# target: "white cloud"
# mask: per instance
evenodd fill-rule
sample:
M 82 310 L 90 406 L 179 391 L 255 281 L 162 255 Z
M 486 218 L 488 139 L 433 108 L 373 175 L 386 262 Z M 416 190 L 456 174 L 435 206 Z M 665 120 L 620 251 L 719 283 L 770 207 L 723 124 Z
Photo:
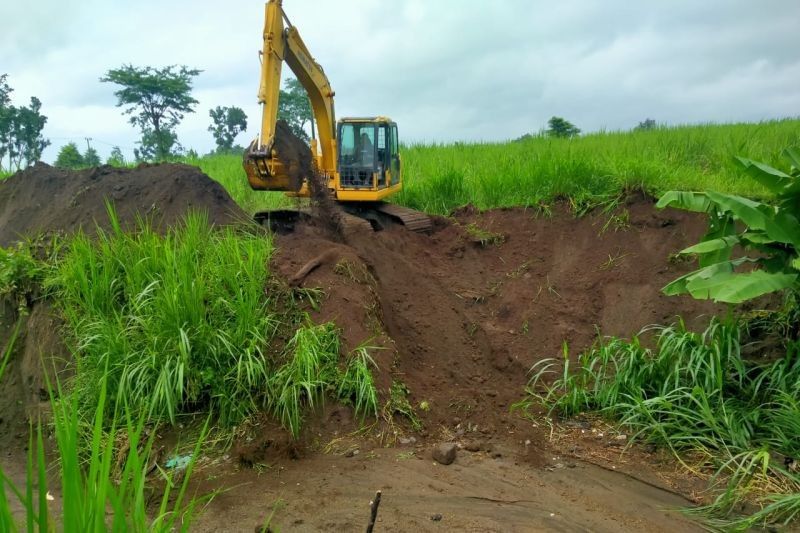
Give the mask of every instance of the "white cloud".
M 463 0 L 351 0 L 347 1 L 283 0 L 286 10 L 336 89 L 338 115 L 386 114 L 397 120 L 405 140 L 504 139 L 540 129 L 551 115 L 563 115 L 585 131 L 629 128 L 648 116 L 667 123 L 769 119 L 799 114 L 800 34 L 796 30 L 800 4 L 794 0 L 736 1 L 653 0 L 646 2 L 572 0 L 555 3 L 541 0 L 495 0 L 489 3 Z M 258 54 L 263 23 L 263 4 L 243 1 L 177 0 L 166 4 L 157 0 L 61 2 L 42 0 L 35 2 L 4 2 L 0 7 L 0 20 L 8 21 L 0 35 L 0 72 L 8 72 L 17 103 L 38 95 L 49 118 L 45 134 L 54 141 L 45 158 L 52 159 L 66 140 L 92 137 L 103 155 L 116 143 L 128 151 L 136 144 L 137 132 L 115 106 L 114 86 L 97 81 L 105 71 L 123 64 L 152 65 L 184 64 L 204 70 L 195 83 L 198 108 L 177 130 L 182 144 L 202 152 L 214 146 L 207 129 L 209 107 L 234 104 L 246 110 L 250 124 L 240 143 L 255 135 L 260 118 L 255 96 L 258 82 Z

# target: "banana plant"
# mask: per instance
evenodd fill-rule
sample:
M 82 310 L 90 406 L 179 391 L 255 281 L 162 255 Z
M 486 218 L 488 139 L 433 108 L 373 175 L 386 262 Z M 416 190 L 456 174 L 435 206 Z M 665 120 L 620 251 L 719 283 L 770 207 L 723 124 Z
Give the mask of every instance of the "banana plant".
M 662 290 L 666 295 L 689 294 L 696 299 L 712 299 L 719 302 L 740 303 L 774 291 L 800 288 L 800 154 L 791 148 L 782 152 L 792 165 L 788 174 L 762 163 L 739 157 L 737 158 L 748 174 L 766 188 L 775 198 L 769 203 L 714 191 L 696 192 L 670 191 L 664 194 L 656 205 L 660 208 L 673 207 L 691 211 L 708 213 L 709 217 L 709 230 L 700 242 L 679 252 L 684 255 L 693 254 L 698 257 L 700 268 L 669 283 Z

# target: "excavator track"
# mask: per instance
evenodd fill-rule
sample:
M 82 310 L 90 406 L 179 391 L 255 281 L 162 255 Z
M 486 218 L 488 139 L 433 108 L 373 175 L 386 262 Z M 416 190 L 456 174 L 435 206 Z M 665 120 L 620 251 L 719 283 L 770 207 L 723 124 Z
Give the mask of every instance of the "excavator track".
M 401 225 L 411 231 L 418 233 L 429 233 L 432 227 L 432 222 L 429 216 L 424 213 L 402 206 L 380 202 L 374 203 L 361 203 L 340 203 L 342 210 L 338 215 L 341 228 L 345 235 L 384 230 L 391 226 Z M 284 234 L 293 232 L 296 224 L 309 221 L 318 215 L 309 208 L 285 209 L 259 212 L 254 215 L 255 221 L 261 225 L 270 228 L 274 233 Z
M 432 227 L 432 222 L 429 216 L 422 212 L 398 205 L 386 203 L 379 203 L 374 207 L 377 211 L 394 219 L 400 223 L 409 230 L 420 233 L 429 233 Z
M 411 231 L 422 233 L 429 233 L 432 227 L 432 222 L 429 216 L 422 212 L 398 205 L 381 202 L 351 202 L 339 204 L 348 214 L 367 220 L 375 231 L 386 229 L 391 226 L 400 225 Z

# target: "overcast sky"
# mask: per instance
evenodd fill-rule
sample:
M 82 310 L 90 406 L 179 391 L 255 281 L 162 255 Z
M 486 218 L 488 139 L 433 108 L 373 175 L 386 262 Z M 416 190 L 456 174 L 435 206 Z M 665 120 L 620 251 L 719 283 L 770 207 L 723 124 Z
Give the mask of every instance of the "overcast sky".
M 664 123 L 754 121 L 800 115 L 800 0 L 490 0 L 284 0 L 284 8 L 333 84 L 338 116 L 384 114 L 397 121 L 404 141 L 501 140 L 540 130 L 552 115 L 564 116 L 585 131 L 628 129 L 648 117 Z M 178 129 L 180 143 L 204 153 L 213 147 L 208 110 L 216 105 L 243 107 L 249 118 L 249 129 L 236 140 L 245 145 L 256 133 L 260 119 L 256 97 L 264 2 L 237 0 L 125 0 L 0 0 L 0 73 L 8 73 L 15 104 L 27 104 L 30 95 L 38 96 L 49 119 L 44 133 L 54 145 L 45 152 L 45 160 L 53 160 L 60 145 L 88 137 L 104 158 L 115 144 L 130 156 L 139 134 L 115 106 L 114 86 L 97 81 L 108 69 L 126 64 L 159 66 L 182 64 L 204 70 L 195 83 L 196 113 L 188 116 Z

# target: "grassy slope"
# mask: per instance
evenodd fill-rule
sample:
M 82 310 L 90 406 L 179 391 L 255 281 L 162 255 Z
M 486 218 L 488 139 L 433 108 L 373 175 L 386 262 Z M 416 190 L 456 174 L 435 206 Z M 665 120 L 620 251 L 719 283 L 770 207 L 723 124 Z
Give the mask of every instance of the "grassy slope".
M 434 213 L 443 214 L 460 205 L 472 203 L 482 209 L 506 206 L 526 206 L 551 201 L 555 196 L 566 195 L 579 200 L 617 192 L 628 185 L 641 185 L 655 193 L 671 189 L 714 189 L 761 197 L 765 192 L 744 175 L 734 157 L 740 155 L 783 167 L 779 154 L 786 146 L 800 146 L 800 120 L 788 119 L 754 124 L 701 125 L 659 129 L 641 132 L 597 133 L 570 140 L 533 137 L 519 142 L 434 144 L 405 146 L 402 151 L 405 168 L 405 190 L 393 199 L 399 203 Z M 236 200 L 248 211 L 291 205 L 291 201 L 279 193 L 254 192 L 248 188 L 238 155 L 204 157 L 190 162 L 223 184 Z

